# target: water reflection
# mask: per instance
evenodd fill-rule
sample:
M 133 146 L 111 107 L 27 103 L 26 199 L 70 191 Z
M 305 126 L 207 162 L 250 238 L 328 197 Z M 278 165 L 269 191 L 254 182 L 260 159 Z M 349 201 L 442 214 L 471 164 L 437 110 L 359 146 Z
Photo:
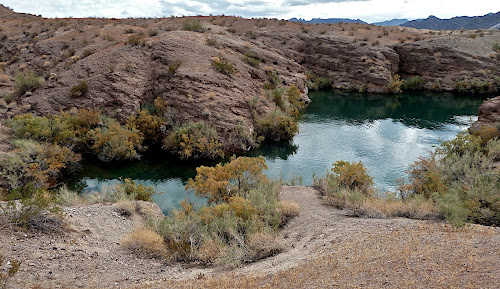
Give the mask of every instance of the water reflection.
M 309 94 L 312 102 L 300 121 L 300 132 L 290 144 L 264 144 L 258 149 L 247 154 L 253 156 L 264 155 L 269 168 L 265 174 L 276 179 L 281 176 L 286 179 L 301 174 L 305 185 L 312 185 L 313 174 L 322 175 L 336 160 L 362 161 L 366 166 L 373 177 L 376 185 L 382 191 L 396 189 L 396 179 L 403 178 L 405 169 L 422 155 L 426 155 L 443 140 L 451 139 L 458 132 L 467 128 L 474 119 L 482 100 L 471 98 L 457 97 L 450 94 L 418 94 L 394 96 L 351 94 L 336 92 L 317 92 Z M 68 182 L 72 188 L 86 190 L 101 190 L 117 182 L 118 178 L 131 178 L 146 185 L 151 185 L 164 194 L 155 196 L 155 200 L 165 212 L 177 206 L 183 198 L 197 199 L 184 189 L 187 180 L 195 175 L 195 168 L 200 165 L 213 165 L 217 162 L 191 162 L 181 161 L 168 155 L 156 152 L 145 156 L 140 161 L 105 164 L 91 160 L 84 164 L 83 169 Z

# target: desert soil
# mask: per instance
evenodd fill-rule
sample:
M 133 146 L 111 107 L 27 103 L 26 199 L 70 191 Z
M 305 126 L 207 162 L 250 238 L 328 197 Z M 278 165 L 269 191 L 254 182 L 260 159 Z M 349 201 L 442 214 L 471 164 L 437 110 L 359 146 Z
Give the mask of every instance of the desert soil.
M 0 229 L 0 253 L 10 258 L 22 261 L 20 271 L 9 283 L 10 288 L 125 288 L 129 287 L 150 288 L 226 288 L 243 287 L 322 288 L 326 287 L 361 288 L 399 287 L 440 288 L 446 287 L 497 288 L 500 283 L 500 228 L 473 225 L 461 230 L 454 229 L 443 223 L 405 219 L 363 219 L 350 217 L 348 212 L 335 209 L 324 204 L 315 189 L 310 187 L 282 187 L 281 199 L 293 201 L 300 205 L 300 214 L 289 222 L 281 232 L 285 249 L 283 253 L 233 270 L 221 268 L 205 268 L 180 264 L 169 264 L 162 260 L 142 258 L 121 249 L 120 243 L 124 236 L 143 223 L 143 218 L 137 214 L 127 218 L 116 213 L 112 204 L 101 204 L 65 208 L 67 225 L 71 230 L 61 235 L 34 234 L 5 227 Z

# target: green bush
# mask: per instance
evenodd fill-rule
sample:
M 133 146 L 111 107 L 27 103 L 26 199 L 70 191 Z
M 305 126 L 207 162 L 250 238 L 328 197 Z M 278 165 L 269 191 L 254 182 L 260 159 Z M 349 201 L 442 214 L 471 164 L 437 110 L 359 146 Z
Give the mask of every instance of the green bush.
M 211 64 L 216 70 L 217 71 L 228 76 L 229 76 L 234 73 L 235 70 L 233 65 L 227 60 L 223 58 L 219 58 L 221 59 L 213 60 L 212 60 Z
M 404 82 L 404 80 L 400 80 L 400 76 L 396 74 L 391 78 L 386 86 L 388 92 L 393 94 L 397 94 L 402 93 L 402 89 L 401 88 Z
M 496 42 L 492 45 L 493 52 L 494 51 L 500 53 L 500 43 Z
M 307 85 L 310 90 L 317 90 L 331 88 L 331 81 L 329 78 L 319 77 L 314 74 L 314 72 L 310 71 L 306 71 L 306 81 Z
M 417 76 L 412 77 L 405 79 L 401 87 L 402 90 L 405 91 L 414 91 L 423 90 L 424 88 L 424 81 L 422 77 L 417 75 Z
M 246 55 L 243 57 L 243 61 L 253 67 L 258 69 L 260 66 L 260 60 L 248 55 Z
M 301 111 L 305 109 L 305 103 L 301 98 L 301 93 L 298 87 L 294 84 L 292 84 L 288 89 L 286 92 L 287 98 L 288 96 L 288 101 L 292 107 L 293 111 L 294 110 L 291 114 L 293 115 L 297 115 L 299 111 Z
M 3 214 L 7 216 L 9 224 L 29 230 L 45 232 L 60 232 L 64 230 L 62 219 L 62 210 L 59 206 L 55 205 L 54 196 L 51 192 L 40 189 L 33 189 L 32 186 L 28 185 L 24 187 L 14 190 L 9 193 L 9 202 L 0 205 Z
M 187 19 L 183 24 L 182 30 L 198 32 L 202 33 L 203 31 L 204 33 L 204 29 L 201 22 L 198 20 Z
M 343 186 L 348 188 L 352 190 L 356 190 L 362 192 L 366 194 L 371 194 L 371 188 L 373 184 L 373 178 L 368 175 L 364 166 L 361 162 L 352 163 L 345 161 L 337 161 L 333 166 L 332 171 L 337 178 L 339 183 Z
M 298 134 L 298 126 L 294 119 L 278 108 L 275 108 L 262 117 L 258 117 L 256 120 L 255 128 L 257 135 L 262 136 L 269 140 L 276 141 L 290 141 L 297 132 Z
M 270 182 L 262 175 L 262 169 L 265 164 L 260 157 L 255 165 L 250 158 L 233 158 L 230 162 L 224 165 L 219 164 L 215 169 L 216 174 L 205 174 L 209 168 L 201 169 L 196 177 L 198 184 L 202 185 L 204 194 L 212 196 L 217 195 L 216 191 L 210 191 L 210 184 L 214 181 L 237 187 L 234 182 L 239 180 L 241 176 L 251 176 L 251 186 L 241 186 L 236 194 L 222 198 L 215 204 L 195 209 L 192 204 L 183 202 L 180 210 L 174 210 L 169 216 L 158 222 L 150 222 L 151 227 L 161 235 L 164 239 L 171 258 L 180 261 L 194 261 L 206 264 L 221 264 L 229 266 L 238 266 L 243 263 L 257 260 L 278 253 L 282 248 L 276 241 L 276 233 L 282 219 L 278 205 L 278 187 L 276 183 Z M 223 171 L 233 171 L 226 179 Z M 189 183 L 195 183 L 192 179 Z
M 268 78 L 268 82 L 267 80 L 264 85 L 264 89 L 268 90 L 272 90 L 276 89 L 279 86 L 280 82 L 279 76 L 273 71 L 268 71 L 270 70 L 266 71 L 266 74 Z
M 23 187 L 31 183 L 36 188 L 40 188 L 53 186 L 64 171 L 71 171 L 80 160 L 81 156 L 75 153 L 68 148 L 56 144 L 40 143 L 35 140 L 13 140 L 12 143 L 14 150 L 0 156 L 0 160 L 2 164 L 0 171 L 11 189 L 15 189 Z
M 14 87 L 18 96 L 23 96 L 26 92 L 30 91 L 30 92 L 40 87 L 44 84 L 44 79 L 36 75 L 34 71 L 29 70 L 27 71 L 16 75 Z
M 127 196 L 129 196 L 134 199 L 136 200 L 145 201 L 152 201 L 152 197 L 155 193 L 156 194 L 153 188 L 151 187 L 144 186 L 143 184 L 136 184 L 135 181 L 128 178 L 125 178 L 117 187 L 118 190 L 123 190 Z
M 461 94 L 478 94 L 494 92 L 496 91 L 496 87 L 492 81 L 484 80 L 477 78 L 469 79 L 467 76 L 459 78 L 461 79 L 455 83 L 455 91 Z
M 249 157 L 237 157 L 233 156 L 227 164 L 219 164 L 214 167 L 201 166 L 196 169 L 197 173 L 195 178 L 189 180 L 186 189 L 194 189 L 196 196 L 204 197 L 208 199 L 209 204 L 227 202 L 229 198 L 239 195 L 246 197 L 246 193 L 257 186 L 261 182 L 266 181 L 266 177 L 261 172 L 267 168 L 264 157 L 253 158 Z
M 88 84 L 86 81 L 82 81 L 77 84 L 70 89 L 70 96 L 75 97 L 80 97 L 85 96 L 88 91 Z
M 492 162 L 496 160 L 500 151 L 500 141 L 496 138 L 492 138 L 485 144 L 480 137 L 461 133 L 455 139 L 443 143 L 436 151 L 436 155 L 422 159 L 413 166 L 418 171 L 410 173 L 410 193 L 420 195 L 433 200 L 439 205 L 441 213 L 452 225 L 459 226 L 469 222 L 487 225 L 500 225 L 500 177 L 493 167 Z
M 92 143 L 91 148 L 101 161 L 108 162 L 114 160 L 130 160 L 140 158 L 139 152 L 145 148 L 142 145 L 144 137 L 137 129 L 133 128 L 130 129 L 120 125 L 119 123 L 111 119 L 105 126 L 96 128 L 89 131 L 89 137 Z
M 199 121 L 197 122 L 189 122 L 174 128 L 163 140 L 162 148 L 178 154 L 182 159 L 197 158 L 209 158 L 214 159 L 225 155 L 221 149 L 222 145 L 218 139 L 218 133 L 214 128 L 204 121 Z

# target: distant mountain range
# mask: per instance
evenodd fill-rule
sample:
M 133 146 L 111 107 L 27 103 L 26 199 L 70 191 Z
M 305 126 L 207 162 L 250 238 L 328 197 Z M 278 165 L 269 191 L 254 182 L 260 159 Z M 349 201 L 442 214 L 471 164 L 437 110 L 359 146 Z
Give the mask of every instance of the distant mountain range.
M 406 23 L 410 20 L 406 19 L 394 19 L 385 21 L 381 22 L 378 22 L 372 23 L 373 25 L 382 26 L 398 26 L 402 24 Z
M 410 27 L 420 29 L 445 30 L 473 29 L 484 29 L 491 28 L 496 25 L 500 24 L 500 12 L 495 13 L 491 13 L 483 16 L 469 17 L 456 17 L 449 19 L 440 19 L 434 16 L 430 16 L 426 19 L 419 21 L 415 20 L 399 25 L 401 26 Z
M 308 21 L 305 20 L 300 18 L 292 18 L 288 21 L 296 22 L 313 24 L 320 23 L 356 23 L 369 24 L 359 19 L 339 18 L 330 18 L 326 19 L 314 18 Z
M 441 19 L 434 16 L 430 16 L 425 19 L 420 19 L 409 21 L 406 19 L 394 19 L 386 21 L 372 23 L 373 25 L 382 26 L 399 26 L 410 27 L 418 29 L 447 30 L 472 29 L 500 29 L 500 12 L 492 13 L 482 16 L 468 17 L 464 16 L 460 17 L 456 17 L 449 19 Z M 317 23 L 338 23 L 342 22 L 347 23 L 358 23 L 369 24 L 359 19 L 339 18 L 331 18 L 325 19 L 317 18 L 307 21 L 303 19 L 293 18 L 289 21 L 314 24 Z

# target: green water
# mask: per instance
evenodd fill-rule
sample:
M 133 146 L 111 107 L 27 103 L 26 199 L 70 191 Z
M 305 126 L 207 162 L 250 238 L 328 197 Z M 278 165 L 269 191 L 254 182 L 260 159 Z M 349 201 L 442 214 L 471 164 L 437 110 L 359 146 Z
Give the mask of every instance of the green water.
M 248 154 L 252 156 L 264 155 L 269 168 L 265 173 L 271 177 L 288 179 L 295 175 L 302 175 L 303 185 L 311 185 L 313 173 L 319 176 L 323 175 L 336 160 L 362 161 L 374 178 L 377 188 L 382 191 L 393 190 L 397 187 L 397 179 L 404 177 L 405 170 L 420 156 L 428 155 L 431 150 L 443 140 L 452 139 L 458 132 L 466 129 L 475 118 L 482 100 L 478 98 L 457 97 L 450 94 L 408 94 L 395 97 L 378 95 L 363 95 L 324 91 L 309 94 L 312 101 L 299 122 L 300 132 L 290 144 L 266 144 Z M 118 177 L 131 178 L 146 185 L 153 186 L 163 194 L 155 196 L 155 200 L 164 211 L 177 207 L 180 201 L 186 198 L 196 202 L 198 200 L 184 189 L 187 180 L 195 175 L 195 168 L 201 164 L 210 165 L 215 163 L 185 162 L 160 153 L 145 154 L 140 161 L 107 164 L 96 162 L 88 162 L 84 164 L 82 170 L 68 182 L 71 188 L 87 191 L 100 191 L 118 182 Z

